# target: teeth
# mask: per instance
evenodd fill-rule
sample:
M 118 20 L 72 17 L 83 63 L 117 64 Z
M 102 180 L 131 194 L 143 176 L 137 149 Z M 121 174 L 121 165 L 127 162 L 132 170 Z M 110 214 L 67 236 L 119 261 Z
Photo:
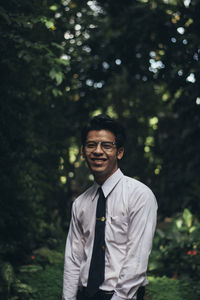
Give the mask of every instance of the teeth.
M 105 161 L 107 159 L 91 159 L 94 161 Z

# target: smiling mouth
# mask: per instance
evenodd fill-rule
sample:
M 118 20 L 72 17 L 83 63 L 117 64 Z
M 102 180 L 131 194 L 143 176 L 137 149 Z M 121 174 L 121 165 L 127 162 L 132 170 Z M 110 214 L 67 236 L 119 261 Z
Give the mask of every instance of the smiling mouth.
M 92 161 L 102 162 L 108 160 L 105 158 L 91 158 Z

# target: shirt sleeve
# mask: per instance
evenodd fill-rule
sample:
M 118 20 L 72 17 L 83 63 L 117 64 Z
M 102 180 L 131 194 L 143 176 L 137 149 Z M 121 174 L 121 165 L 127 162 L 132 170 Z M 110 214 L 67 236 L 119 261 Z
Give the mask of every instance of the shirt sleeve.
M 64 271 L 63 278 L 63 289 L 62 300 L 76 300 L 76 296 L 78 288 L 79 281 L 80 267 L 83 255 L 83 251 L 82 236 L 81 231 L 76 218 L 75 206 L 74 202 L 72 209 L 72 216 L 71 220 L 68 234 L 67 239 L 65 251 Z
M 148 188 L 138 196 L 137 206 L 131 208 L 131 202 L 129 206 L 130 212 L 130 217 L 128 233 L 127 246 L 127 250 L 126 257 L 122 266 L 117 284 L 115 290 L 115 292 L 111 300 L 115 300 L 136 299 L 137 290 L 141 286 L 147 284 L 146 276 L 146 272 L 148 264 L 148 260 L 151 250 L 152 246 L 152 242 L 155 230 L 156 225 L 157 213 L 157 203 L 155 197 L 152 192 Z

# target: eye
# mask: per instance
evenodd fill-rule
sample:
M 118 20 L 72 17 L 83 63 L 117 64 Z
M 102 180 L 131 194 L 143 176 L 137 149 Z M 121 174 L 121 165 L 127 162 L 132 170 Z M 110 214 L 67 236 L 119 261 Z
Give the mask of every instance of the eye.
M 106 149 L 112 149 L 113 146 L 112 143 L 106 142 L 102 142 L 102 147 Z
M 95 148 L 96 147 L 96 143 L 92 142 L 89 142 L 85 145 L 89 148 Z

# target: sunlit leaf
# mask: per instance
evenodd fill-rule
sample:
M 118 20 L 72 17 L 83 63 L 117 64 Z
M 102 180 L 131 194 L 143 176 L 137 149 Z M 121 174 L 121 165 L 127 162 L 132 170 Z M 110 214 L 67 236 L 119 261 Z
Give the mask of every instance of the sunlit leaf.
M 9 287 L 14 280 L 15 274 L 14 275 L 14 270 L 11 264 L 9 263 L 4 263 L 1 268 L 1 275 L 3 279 Z
M 184 209 L 183 216 L 183 218 L 188 228 L 189 227 L 190 228 L 192 224 L 192 220 L 193 218 L 192 214 L 188 209 Z

